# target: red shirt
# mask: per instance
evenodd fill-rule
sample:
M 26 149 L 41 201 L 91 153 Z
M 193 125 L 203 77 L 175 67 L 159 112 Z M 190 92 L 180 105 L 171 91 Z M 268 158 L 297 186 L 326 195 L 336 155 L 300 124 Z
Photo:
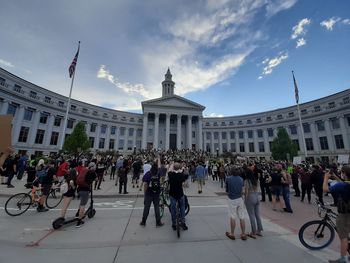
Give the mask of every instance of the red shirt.
M 74 169 L 76 169 L 78 175 L 79 175 L 81 171 L 82 171 L 84 167 L 82 166 L 78 166 Z
M 58 177 L 66 175 L 68 173 L 69 163 L 67 162 L 62 163 L 60 166 L 59 166 L 56 174 Z

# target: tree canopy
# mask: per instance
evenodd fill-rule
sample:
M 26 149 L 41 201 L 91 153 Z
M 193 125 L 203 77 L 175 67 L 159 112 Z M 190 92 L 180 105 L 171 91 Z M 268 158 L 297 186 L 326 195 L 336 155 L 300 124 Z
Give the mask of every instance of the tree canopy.
M 290 138 L 285 128 L 279 128 L 277 133 L 277 137 L 273 140 L 271 152 L 272 152 L 272 157 L 276 160 L 286 160 L 291 159 L 295 156 L 297 156 L 298 152 L 297 146 Z
M 83 122 L 79 122 L 75 127 L 72 133 L 66 137 L 63 147 L 63 150 L 71 154 L 78 155 L 83 152 L 87 151 L 90 147 L 90 145 L 88 137 L 85 130 L 85 125 Z

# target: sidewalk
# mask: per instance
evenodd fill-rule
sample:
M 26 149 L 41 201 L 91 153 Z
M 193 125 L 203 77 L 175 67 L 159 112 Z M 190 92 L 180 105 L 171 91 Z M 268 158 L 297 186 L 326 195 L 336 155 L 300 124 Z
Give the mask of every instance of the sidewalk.
M 128 194 L 119 194 L 119 181 L 117 186 L 115 186 L 115 180 L 110 180 L 109 173 L 103 178 L 106 180 L 101 183 L 101 190 L 94 191 L 94 197 L 99 198 L 103 198 L 124 197 L 128 196 L 132 197 L 143 196 L 143 189 L 141 192 L 139 188 L 132 188 L 131 174 L 128 175 L 128 181 L 127 188 Z M 198 194 L 197 182 L 189 182 L 189 187 L 185 189 L 185 194 L 190 197 L 214 197 L 220 195 L 225 195 L 225 189 L 220 187 L 220 183 L 217 181 L 213 182 L 211 178 L 207 180 L 206 179 L 202 194 Z M 9 188 L 5 185 L 0 185 L 0 197 L 8 197 L 14 194 L 24 192 L 29 192 L 29 189 L 26 189 L 24 186 L 26 182 L 26 176 L 22 180 L 18 180 L 15 178 L 11 181 L 15 188 Z

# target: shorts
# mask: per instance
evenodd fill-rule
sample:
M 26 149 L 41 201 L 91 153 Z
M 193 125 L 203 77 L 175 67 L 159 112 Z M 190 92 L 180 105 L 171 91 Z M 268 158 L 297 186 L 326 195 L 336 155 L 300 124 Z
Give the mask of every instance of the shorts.
M 228 213 L 229 217 L 234 219 L 238 218 L 242 220 L 245 219 L 245 207 L 244 203 L 243 198 L 238 198 L 236 199 L 228 199 Z
M 197 180 L 198 184 L 203 185 L 204 183 L 204 178 L 197 178 Z
M 51 189 L 51 185 L 42 185 L 42 190 L 41 188 L 42 194 L 43 195 L 48 196 L 50 192 Z
M 89 197 L 89 191 L 79 191 L 80 205 L 81 206 L 85 206 L 87 204 Z
M 339 213 L 337 217 L 336 223 L 337 231 L 338 234 L 340 239 L 346 239 L 350 233 L 350 215 L 349 213 L 345 214 Z
M 275 197 L 279 197 L 282 193 L 282 187 L 280 186 L 272 186 L 270 187 L 271 193 L 271 194 L 277 196 Z
M 70 187 L 66 193 L 62 195 L 65 197 L 75 197 L 75 189 Z

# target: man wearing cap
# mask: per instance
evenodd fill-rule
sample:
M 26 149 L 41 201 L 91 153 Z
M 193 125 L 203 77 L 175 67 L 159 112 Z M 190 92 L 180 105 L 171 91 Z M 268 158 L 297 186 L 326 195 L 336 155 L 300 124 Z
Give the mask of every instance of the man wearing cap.
M 337 204 L 338 214 L 336 222 L 337 232 L 340 239 L 340 258 L 336 260 L 329 260 L 330 263 L 346 263 L 347 261 L 346 257 L 348 250 L 348 237 L 350 233 L 350 164 L 342 168 L 341 172 L 341 176 L 344 181 L 339 178 L 335 176 L 333 172 L 329 171 L 325 174 L 323 184 L 323 191 L 326 193 L 330 192 L 337 200 Z M 328 188 L 328 179 L 335 179 L 339 182 Z

